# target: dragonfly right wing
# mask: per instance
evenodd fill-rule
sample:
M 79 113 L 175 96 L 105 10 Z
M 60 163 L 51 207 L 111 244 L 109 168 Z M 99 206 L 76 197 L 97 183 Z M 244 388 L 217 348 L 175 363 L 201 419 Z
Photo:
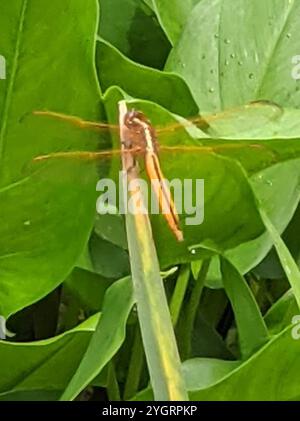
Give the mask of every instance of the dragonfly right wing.
M 174 131 L 185 126 L 188 129 L 193 126 L 205 132 L 209 137 L 239 139 L 266 137 L 272 137 L 276 131 L 276 127 L 283 113 L 282 107 L 272 102 L 263 100 L 249 103 L 245 105 L 233 108 L 217 113 L 193 117 L 185 120 L 180 117 L 179 122 L 166 127 L 158 128 L 156 133 L 161 134 L 170 130 Z

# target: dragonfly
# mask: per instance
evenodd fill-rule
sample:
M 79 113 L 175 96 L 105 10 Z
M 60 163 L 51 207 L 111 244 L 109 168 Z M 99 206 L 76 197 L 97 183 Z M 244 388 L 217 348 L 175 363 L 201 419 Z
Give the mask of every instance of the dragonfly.
M 126 143 L 121 139 L 121 148 L 93 152 L 87 151 L 62 151 L 36 156 L 33 161 L 45 161 L 53 158 L 72 159 L 78 159 L 90 161 L 95 161 L 115 155 L 129 154 L 137 158 L 143 158 L 147 176 L 150 182 L 161 212 L 169 228 L 179 242 L 183 241 L 184 237 L 176 207 L 162 170 L 159 157 L 161 151 L 182 153 L 186 151 L 193 152 L 206 152 L 211 153 L 216 152 L 220 149 L 233 149 L 245 147 L 256 148 L 262 147 L 259 143 L 245 144 L 226 142 L 219 146 L 197 145 L 178 145 L 172 146 L 160 145 L 159 138 L 167 133 L 175 132 L 179 129 L 185 128 L 189 130 L 191 128 L 209 129 L 213 123 L 231 118 L 242 110 L 246 111 L 258 109 L 262 107 L 271 107 L 271 114 L 266 118 L 270 119 L 281 113 L 280 107 L 267 101 L 257 101 L 244 106 L 205 116 L 198 116 L 176 122 L 163 127 L 156 128 L 142 111 L 131 109 L 126 111 L 121 122 L 126 132 Z M 82 129 L 94 129 L 104 131 L 120 131 L 120 125 L 90 121 L 85 120 L 79 117 L 46 110 L 41 111 L 34 111 L 34 115 L 47 117 L 65 121 Z

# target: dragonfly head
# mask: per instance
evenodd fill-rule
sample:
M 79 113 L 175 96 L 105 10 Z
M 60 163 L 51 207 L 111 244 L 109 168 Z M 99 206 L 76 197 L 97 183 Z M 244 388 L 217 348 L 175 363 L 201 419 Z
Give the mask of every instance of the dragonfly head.
M 144 129 L 145 125 L 150 126 L 151 124 L 150 122 L 144 114 L 140 111 L 134 110 L 136 109 L 130 109 L 125 116 L 124 122 L 126 126 L 130 129 L 133 129 L 137 131 L 141 131 Z
M 150 122 L 144 114 L 140 111 L 133 109 L 126 113 L 124 120 L 124 125 L 129 129 L 128 137 L 132 146 L 135 147 L 137 146 L 141 148 L 142 151 L 149 150 L 153 150 L 157 153 L 158 148 L 155 131 Z

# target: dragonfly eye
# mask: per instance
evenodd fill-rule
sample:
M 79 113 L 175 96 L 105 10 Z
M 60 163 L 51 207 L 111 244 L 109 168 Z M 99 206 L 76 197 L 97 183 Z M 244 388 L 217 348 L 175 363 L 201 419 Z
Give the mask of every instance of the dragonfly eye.
M 127 114 L 125 118 L 125 125 L 130 128 L 135 126 L 136 125 L 135 121 L 137 114 L 137 112 L 133 109 L 127 113 Z

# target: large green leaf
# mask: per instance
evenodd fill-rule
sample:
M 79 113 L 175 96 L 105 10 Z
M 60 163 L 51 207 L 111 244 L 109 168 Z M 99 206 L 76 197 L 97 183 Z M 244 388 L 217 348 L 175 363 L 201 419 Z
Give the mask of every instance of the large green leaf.
M 0 384 L 0 399 L 6 400 L 8 394 L 14 394 L 18 392 L 33 392 L 39 390 L 43 392 L 51 392 L 55 393 L 57 398 L 59 394 L 66 386 L 69 380 L 79 364 L 98 322 L 99 314 L 93 316 L 77 327 L 58 336 L 46 340 L 29 343 L 0 342 L 0 355 L 3 363 Z
M 6 362 L 2 366 L 2 370 L 0 382 L 0 399 L 6 400 L 10 395 L 17 397 L 16 393 L 22 393 L 19 398 L 30 399 L 31 393 L 53 393 L 51 399 L 57 399 L 66 388 L 74 373 L 81 375 L 79 383 L 73 381 L 63 396 L 67 399 L 71 392 L 74 397 L 96 376 L 120 347 L 125 337 L 125 327 L 128 315 L 133 304 L 133 300 L 131 279 L 125 278 L 110 286 L 105 295 L 101 316 L 99 321 L 99 313 L 93 316 L 77 327 L 58 336 L 46 340 L 29 343 L 17 343 L 0 341 L 0 352 L 1 360 Z M 89 353 L 89 357 L 85 357 L 85 352 Z M 80 364 L 83 364 L 83 372 Z
M 175 71 L 184 77 L 189 86 L 200 109 L 206 111 L 216 111 L 259 99 L 266 99 L 275 101 L 282 105 L 299 107 L 300 93 L 297 88 L 297 81 L 292 78 L 292 57 L 299 54 L 298 42 L 300 3 L 296 1 L 266 0 L 227 0 L 203 0 L 193 9 L 180 39 L 171 53 L 166 67 L 167 71 Z
M 0 50 L 7 59 L 7 79 L 0 82 L 0 212 L 1 225 L 0 230 L 0 313 L 6 316 L 37 300 L 58 285 L 70 271 L 87 241 L 94 215 L 96 171 L 91 167 L 79 162 L 49 161 L 45 163 L 32 163 L 32 158 L 40 154 L 58 150 L 93 148 L 97 147 L 96 134 L 74 128 L 63 122 L 52 121 L 48 118 L 32 115 L 33 110 L 49 109 L 96 120 L 100 118 L 99 93 L 93 62 L 98 10 L 96 1 L 92 0 L 88 7 L 80 0 L 72 0 L 44 2 L 42 8 L 39 0 L 18 0 L 5 4 L 5 13 L 0 13 L 0 26 L 3 35 L 0 40 Z
M 287 328 L 284 332 L 277 336 L 273 339 L 251 358 L 234 370 L 221 381 L 218 378 L 216 384 L 201 390 L 193 385 L 193 390 L 190 391 L 190 398 L 194 400 L 217 400 L 221 401 L 232 400 L 274 400 L 274 401 L 298 399 L 300 395 L 300 388 L 298 378 L 294 374 L 298 372 L 300 364 L 299 354 L 300 348 L 300 341 L 292 338 L 291 328 Z M 196 370 L 196 367 L 190 367 L 192 372 Z
M 201 110 L 214 111 L 227 108 L 254 100 L 261 99 L 273 100 L 284 106 L 299 106 L 299 91 L 296 80 L 292 78 L 292 57 L 297 54 L 298 45 L 296 36 L 299 23 L 299 4 L 292 2 L 269 1 L 261 2 L 257 1 L 249 2 L 244 0 L 223 2 L 218 0 L 212 1 L 203 0 L 192 11 L 181 38 L 173 50 L 166 66 L 167 70 L 175 71 L 186 79 Z M 266 203 L 266 210 L 272 213 L 271 217 L 274 222 L 278 221 L 280 233 L 286 227 L 294 212 L 298 202 L 298 194 L 294 194 L 298 188 L 299 172 L 296 168 L 298 163 L 292 163 L 258 175 L 253 186 L 258 197 L 264 197 L 267 189 L 269 199 Z M 217 121 L 213 125 L 217 132 L 230 137 L 245 137 L 261 139 L 266 138 L 295 137 L 294 146 L 298 148 L 299 131 L 297 110 L 285 111 L 278 124 L 253 124 L 249 126 L 243 121 L 238 126 L 231 118 L 240 118 L 238 109 L 225 123 Z M 270 249 L 272 244 L 270 237 L 265 233 L 261 238 L 241 245 L 227 253 L 228 258 L 244 273 L 260 262 Z M 245 153 L 245 159 L 242 163 L 249 170 L 255 170 L 251 166 L 251 155 Z M 291 147 L 290 158 L 292 158 L 292 144 L 281 142 L 279 155 L 283 156 L 285 146 Z M 209 277 L 217 279 L 216 265 L 211 265 L 211 270 L 215 269 Z M 232 22 L 232 8 L 236 9 L 239 17 Z M 263 153 L 260 160 L 256 155 L 252 164 L 262 164 Z M 278 187 L 282 187 L 279 193 Z
M 153 8 L 157 15 L 162 27 L 171 43 L 174 45 L 180 37 L 182 31 L 189 15 L 194 6 L 199 3 L 200 0 L 184 0 L 186 1 L 178 0 L 153 0 Z
M 272 339 L 259 351 L 244 363 L 204 358 L 197 358 L 186 361 L 183 365 L 184 372 L 190 399 L 197 401 L 250 401 L 254 400 L 265 401 L 298 400 L 300 395 L 300 386 L 296 374 L 300 368 L 299 354 L 300 350 L 300 341 L 292 338 L 292 327 L 289 327 Z M 152 400 L 151 390 L 147 389 L 136 396 L 134 400 Z
M 280 233 L 283 231 L 292 217 L 299 202 L 299 185 L 300 181 L 299 164 L 299 160 L 291 160 L 268 168 L 255 174 L 250 178 L 251 184 L 257 198 L 261 201 L 261 205 L 265 210 L 275 226 Z M 242 244 L 235 248 L 226 252 L 226 256 L 238 269 L 242 273 L 248 272 L 264 258 L 271 248 L 273 244 L 271 236 L 266 232 L 256 239 Z M 210 274 L 210 285 L 217 286 L 221 286 L 220 281 L 220 275 L 218 272 L 218 262 L 214 262 L 213 270 Z M 289 153 L 293 156 L 292 147 Z M 268 272 L 268 277 L 272 274 Z

